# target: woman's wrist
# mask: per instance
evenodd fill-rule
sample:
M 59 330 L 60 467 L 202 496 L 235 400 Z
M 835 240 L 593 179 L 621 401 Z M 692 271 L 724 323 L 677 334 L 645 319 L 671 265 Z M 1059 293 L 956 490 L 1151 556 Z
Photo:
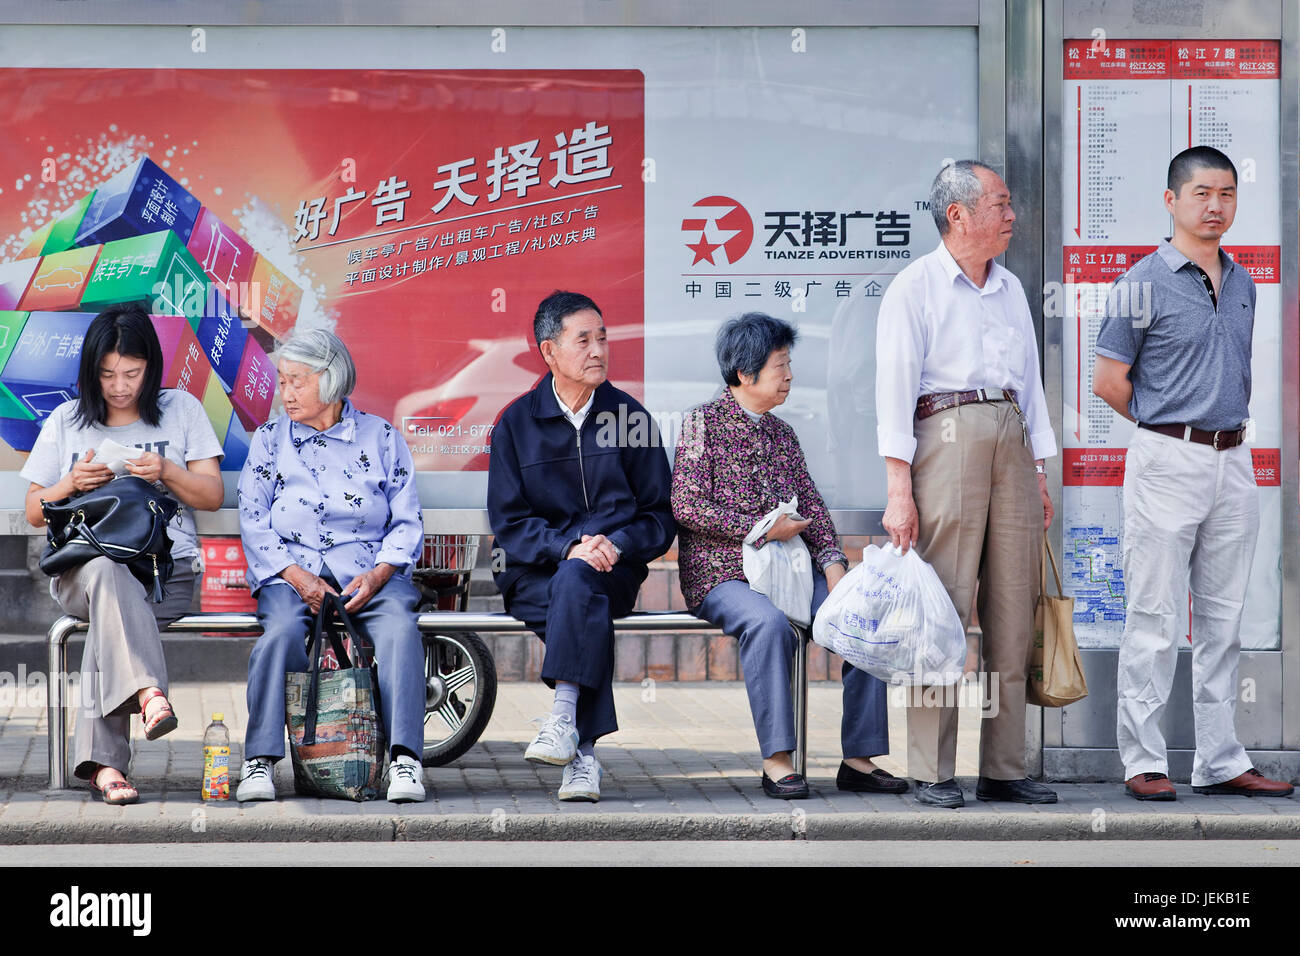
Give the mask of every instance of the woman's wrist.
M 69 497 L 76 492 L 76 487 L 73 472 L 69 471 L 58 482 L 46 489 L 41 497 L 48 501 L 60 500 Z

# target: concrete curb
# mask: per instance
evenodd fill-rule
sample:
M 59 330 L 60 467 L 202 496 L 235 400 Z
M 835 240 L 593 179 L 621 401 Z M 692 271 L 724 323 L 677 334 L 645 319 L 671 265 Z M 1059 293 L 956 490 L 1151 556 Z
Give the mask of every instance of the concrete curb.
M 1221 840 L 1300 839 L 1300 819 L 1290 817 L 1153 813 L 1130 816 L 1115 814 L 1005 814 L 982 812 L 800 814 L 796 809 L 767 814 L 640 814 L 602 813 L 402 815 L 335 815 L 260 820 L 209 813 L 201 833 L 193 831 L 187 818 L 123 819 L 128 810 L 113 810 L 114 819 L 65 821 L 33 820 L 0 825 L 0 845 L 75 844 L 462 841 L 582 841 L 757 840 L 953 840 L 966 841 Z

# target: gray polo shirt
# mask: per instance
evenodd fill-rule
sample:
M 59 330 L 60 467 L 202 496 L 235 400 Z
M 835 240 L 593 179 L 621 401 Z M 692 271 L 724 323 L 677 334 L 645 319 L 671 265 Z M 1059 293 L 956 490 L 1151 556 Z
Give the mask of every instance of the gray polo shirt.
M 1252 342 L 1256 289 L 1248 273 L 1220 249 L 1222 276 L 1217 310 L 1204 283 L 1202 270 L 1164 239 L 1154 253 L 1143 258 L 1111 286 L 1105 318 L 1096 340 L 1095 353 L 1132 366 L 1129 375 L 1134 388 L 1128 411 L 1141 423 L 1186 425 L 1210 431 L 1240 428 L 1249 415 Z

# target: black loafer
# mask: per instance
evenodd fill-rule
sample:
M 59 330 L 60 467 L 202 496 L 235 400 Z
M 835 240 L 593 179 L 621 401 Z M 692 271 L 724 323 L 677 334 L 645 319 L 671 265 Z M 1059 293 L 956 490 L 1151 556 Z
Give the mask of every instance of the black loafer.
M 785 776 L 774 782 L 764 773 L 762 777 L 762 789 L 768 797 L 787 800 L 808 798 L 810 794 L 809 788 L 805 779 L 802 775 L 794 773 Z
M 837 788 L 842 791 L 900 794 L 908 791 L 909 785 L 906 780 L 898 778 L 882 769 L 878 768 L 868 774 L 857 770 L 842 761 L 836 779 Z
M 964 798 L 960 788 L 953 779 L 933 783 L 917 782 L 916 798 L 918 803 L 925 805 L 943 808 L 959 808 L 964 806 Z
M 1026 779 L 1003 781 L 980 777 L 977 784 L 976 796 L 979 801 L 991 801 L 1012 802 L 1028 804 L 1047 804 L 1057 802 L 1057 793 L 1043 784 Z

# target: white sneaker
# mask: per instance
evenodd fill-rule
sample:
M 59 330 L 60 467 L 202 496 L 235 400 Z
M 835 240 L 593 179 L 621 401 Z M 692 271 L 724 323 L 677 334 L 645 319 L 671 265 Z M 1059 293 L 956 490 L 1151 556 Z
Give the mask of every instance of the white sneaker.
M 569 715 L 558 715 L 553 713 L 546 717 L 539 732 L 525 752 L 525 759 L 531 763 L 558 766 L 564 766 L 570 763 L 576 755 L 580 737 Z
M 255 801 L 274 801 L 276 796 L 273 778 L 273 762 L 267 758 L 259 757 L 244 761 L 242 770 L 241 781 L 237 789 L 236 798 L 238 802 Z
M 564 767 L 561 787 L 558 792 L 558 799 L 562 801 L 573 801 L 598 802 L 600 797 L 600 784 L 604 769 L 594 755 L 579 755 Z
M 389 770 L 390 781 L 387 793 L 387 800 L 391 802 L 423 802 L 425 798 L 425 791 L 422 781 L 422 765 L 410 756 L 403 754 L 391 762 Z

